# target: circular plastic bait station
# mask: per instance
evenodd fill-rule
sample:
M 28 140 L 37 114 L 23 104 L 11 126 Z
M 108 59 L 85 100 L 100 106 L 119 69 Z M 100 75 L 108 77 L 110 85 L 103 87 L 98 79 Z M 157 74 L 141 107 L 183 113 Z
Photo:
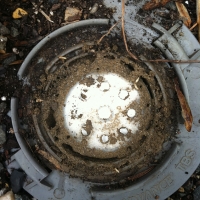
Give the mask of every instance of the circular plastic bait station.
M 23 96 L 19 99 L 13 98 L 11 102 L 12 121 L 14 130 L 21 149 L 12 156 L 12 163 L 16 163 L 27 173 L 27 178 L 24 184 L 24 189 L 38 199 L 156 199 L 154 198 L 165 199 L 180 187 L 191 175 L 199 164 L 200 152 L 199 122 L 200 118 L 200 103 L 196 100 L 200 98 L 199 69 L 197 64 L 154 63 L 146 62 L 136 63 L 127 56 L 123 43 L 119 42 L 118 33 L 107 38 L 99 45 L 95 43 L 108 29 L 109 20 L 101 19 L 95 19 L 82 21 L 65 26 L 52 33 L 41 41 L 30 53 L 22 65 L 18 73 L 19 78 L 23 80 Z M 199 45 L 191 33 L 184 25 L 177 23 L 170 30 L 166 30 L 157 24 L 153 24 L 151 32 L 153 44 L 142 43 L 144 48 L 142 59 L 160 48 L 162 55 L 169 59 L 196 60 L 200 57 Z M 174 88 L 172 77 L 174 71 L 178 77 L 184 94 L 190 105 L 194 118 L 193 128 L 190 133 L 186 131 L 181 115 L 181 111 Z M 26 102 L 26 117 L 18 119 L 17 112 L 18 106 L 22 100 Z M 128 23 L 127 34 L 131 47 L 140 49 L 141 45 L 135 43 L 131 36 L 132 26 Z M 20 133 L 23 128 L 22 124 L 33 124 L 33 126 L 25 129 L 29 136 L 26 140 L 32 149 L 30 150 Z M 32 92 L 31 96 L 26 95 L 27 90 Z M 159 36 L 157 30 L 162 33 Z

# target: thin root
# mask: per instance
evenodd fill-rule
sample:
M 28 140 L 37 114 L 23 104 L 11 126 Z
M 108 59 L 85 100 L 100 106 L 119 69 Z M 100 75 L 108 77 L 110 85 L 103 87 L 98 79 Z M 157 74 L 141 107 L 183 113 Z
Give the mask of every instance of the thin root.
M 190 28 L 190 32 L 191 31 L 198 25 L 197 22 Z
M 127 53 L 135 60 L 139 62 L 150 62 L 165 63 L 169 62 L 174 63 L 200 63 L 200 60 L 175 60 L 163 59 L 147 60 L 141 60 L 137 58 L 137 56 L 131 53 L 128 47 L 126 37 L 124 25 L 125 7 L 125 0 L 122 0 L 122 21 L 121 26 L 123 39 Z M 199 39 L 200 37 L 200 29 L 199 31 Z M 200 28 L 200 22 L 199 24 L 199 30 Z M 199 4 L 200 6 L 200 3 Z
M 117 21 L 110 29 L 109 29 L 107 33 L 102 36 L 98 41 L 97 43 L 99 46 L 100 42 L 104 39 L 103 38 L 111 33 L 112 29 L 114 29 L 114 27 L 122 20 Z
M 49 22 L 54 23 L 54 21 L 52 21 L 50 17 L 41 9 L 39 9 L 39 11 Z

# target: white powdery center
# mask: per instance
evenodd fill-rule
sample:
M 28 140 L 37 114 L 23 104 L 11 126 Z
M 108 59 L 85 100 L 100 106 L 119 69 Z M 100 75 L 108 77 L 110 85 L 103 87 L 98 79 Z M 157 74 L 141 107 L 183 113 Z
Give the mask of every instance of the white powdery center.
M 139 95 L 137 90 L 133 89 L 132 83 L 123 78 L 116 74 L 110 73 L 108 74 L 91 74 L 86 76 L 81 82 L 79 82 L 72 87 L 66 98 L 64 110 L 64 115 L 66 127 L 70 134 L 76 138 L 79 143 L 83 138 L 87 140 L 88 144 L 88 148 L 95 148 L 99 150 L 111 152 L 116 150 L 127 141 L 129 140 L 126 136 L 129 132 L 133 134 L 138 130 L 139 123 L 134 122 L 134 118 L 137 114 L 133 108 L 129 108 L 130 104 L 134 101 L 139 99 Z M 116 138 L 115 143 L 110 143 L 110 138 Z M 91 81 L 90 86 L 86 86 L 87 79 Z M 124 141 L 120 140 L 119 133 L 124 137 Z M 88 120 L 91 123 L 87 124 Z

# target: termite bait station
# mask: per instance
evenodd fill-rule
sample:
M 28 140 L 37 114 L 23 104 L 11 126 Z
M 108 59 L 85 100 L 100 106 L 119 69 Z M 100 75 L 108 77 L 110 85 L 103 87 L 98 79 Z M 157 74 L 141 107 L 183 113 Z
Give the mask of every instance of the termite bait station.
M 17 109 L 21 99 L 11 98 L 11 109 L 13 128 L 21 149 L 12 156 L 12 166 L 18 165 L 26 173 L 27 177 L 23 188 L 37 199 L 123 199 L 155 199 L 156 195 L 161 199 L 165 199 L 178 189 L 191 175 L 197 167 L 200 161 L 199 111 L 200 87 L 199 77 L 200 71 L 198 64 L 160 63 L 136 63 L 128 57 L 123 44 L 114 44 L 113 41 L 119 41 L 120 31 L 115 30 L 113 34 L 103 40 L 99 46 L 95 43 L 109 28 L 110 21 L 106 19 L 90 19 L 67 25 L 53 32 L 36 45 L 26 58 L 18 72 L 19 79 L 24 83 L 23 90 L 27 87 L 32 91 L 32 96 L 26 97 L 27 107 L 32 113 L 25 119 L 18 119 Z M 146 59 L 147 54 L 158 49 L 163 53 L 159 56 L 174 60 L 198 60 L 200 56 L 200 48 L 199 44 L 192 34 L 182 23 L 178 22 L 167 31 L 159 23 L 159 19 L 149 27 L 145 26 L 136 19 L 136 15 L 130 15 L 131 12 L 137 13 L 144 1 L 136 5 L 130 3 L 126 8 L 125 27 L 130 47 L 144 48 L 142 59 Z M 179 79 L 180 84 L 194 116 L 194 123 L 190 133 L 186 132 L 173 87 L 173 83 L 168 70 L 174 70 Z M 36 152 L 31 152 L 19 131 L 27 121 L 34 123 L 34 132 L 30 140 L 32 146 L 37 145 L 52 158 L 50 162 Z M 104 0 L 105 5 L 109 7 L 115 6 L 117 10 L 113 17 L 116 21 L 120 15 L 120 2 Z M 55 160 L 60 166 L 55 167 Z M 142 174 L 137 178 L 133 178 L 138 174 Z M 80 36 L 80 41 L 74 36 Z M 65 56 L 65 60 L 58 59 Z M 114 46 L 118 45 L 118 50 Z M 29 132 L 29 128 L 24 129 Z

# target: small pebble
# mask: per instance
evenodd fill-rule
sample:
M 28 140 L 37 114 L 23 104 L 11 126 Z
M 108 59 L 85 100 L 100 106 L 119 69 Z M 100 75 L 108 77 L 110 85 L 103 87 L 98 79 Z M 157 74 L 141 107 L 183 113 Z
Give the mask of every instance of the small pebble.
M 14 52 L 12 53 L 19 54 L 19 50 L 18 49 L 14 47 L 12 50 Z
M 185 191 L 183 187 L 181 187 L 177 190 L 180 192 L 184 193 Z
M 58 4 L 54 4 L 51 9 L 53 11 L 55 11 L 60 8 L 61 4 L 59 2 Z
M 72 22 L 78 20 L 80 20 L 82 13 L 82 11 L 77 8 L 75 8 L 67 7 L 65 11 L 64 21 L 65 20 L 67 22 Z
M 199 200 L 200 198 L 200 186 L 199 186 L 194 190 L 193 194 L 194 200 Z
M 13 13 L 13 15 L 12 15 L 14 19 L 22 18 L 23 16 L 28 14 L 26 11 L 21 8 L 17 8 Z
M 6 141 L 6 134 L 4 130 L 3 131 L 3 127 L 4 126 L 0 125 L 0 145 L 4 144 Z
M 15 54 L 12 55 L 4 60 L 3 63 L 3 65 L 8 65 L 13 62 L 16 61 L 17 58 Z
M 93 14 L 97 12 L 98 8 L 98 4 L 96 2 L 91 9 L 90 12 L 90 14 Z
M 0 113 L 3 113 L 6 108 L 6 106 L 7 106 L 5 102 L 1 102 L 3 103 L 0 103 Z
M 19 35 L 19 33 L 18 29 L 17 29 L 13 27 L 11 27 L 11 33 L 10 33 L 12 37 L 15 37 Z
M 4 96 L 2 96 L 1 99 L 2 101 L 6 101 L 6 97 Z
M 0 22 L 0 35 L 6 35 L 10 34 L 10 30 Z
M 53 16 L 54 15 L 53 11 L 50 11 L 50 15 Z
M 3 37 L 0 33 L 0 53 L 6 53 L 6 49 L 7 37 Z

